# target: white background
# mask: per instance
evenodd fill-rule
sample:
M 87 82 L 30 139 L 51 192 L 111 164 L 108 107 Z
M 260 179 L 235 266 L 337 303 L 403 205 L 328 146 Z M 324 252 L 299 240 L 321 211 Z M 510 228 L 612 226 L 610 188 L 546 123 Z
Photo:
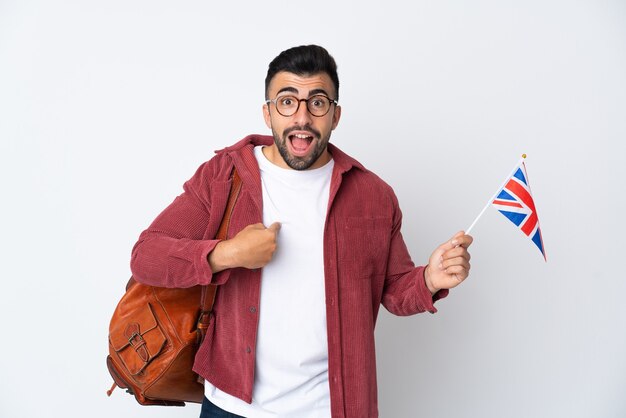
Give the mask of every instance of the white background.
M 263 84 L 267 65 L 282 49 L 313 42 L 325 46 L 338 61 L 343 117 L 331 140 L 381 176 L 396 189 L 405 217 L 403 233 L 416 262 L 424 262 L 434 247 L 460 229 L 467 227 L 524 151 L 549 259 L 546 264 L 533 244 L 506 219 L 490 208 L 474 229 L 472 277 L 437 305 L 441 312 L 397 319 L 383 310 L 376 329 L 381 417 L 626 417 L 626 316 L 624 264 L 624 141 L 626 137 L 626 4 L 622 1 L 401 1 L 234 2 L 186 1 L 36 1 L 0 0 L 0 182 L 1 188 L 0 417 L 197 417 L 199 405 L 178 409 L 140 407 L 123 390 L 105 397 L 111 381 L 105 366 L 109 318 L 129 276 L 129 253 L 139 233 L 181 190 L 181 185 L 211 153 L 250 133 L 269 133 L 262 120 Z

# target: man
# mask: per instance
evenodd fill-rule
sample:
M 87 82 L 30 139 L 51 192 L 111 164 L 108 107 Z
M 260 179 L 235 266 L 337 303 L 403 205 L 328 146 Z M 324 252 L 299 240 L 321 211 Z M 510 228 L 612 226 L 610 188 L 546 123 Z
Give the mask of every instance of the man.
M 181 287 L 212 283 L 219 285 L 212 323 L 196 357 L 194 370 L 207 381 L 201 417 L 378 417 L 374 338 L 374 327 L 381 302 L 392 314 L 409 315 L 424 311 L 437 312 L 432 303 L 468 277 L 471 237 L 460 232 L 433 251 L 426 267 L 414 267 L 400 232 L 401 216 L 396 197 L 388 185 L 328 141 L 339 122 L 342 108 L 337 104 L 339 85 L 334 59 L 322 47 L 311 45 L 286 49 L 270 63 L 265 83 L 266 100 L 262 114 L 274 137 L 250 135 L 204 163 L 184 186 L 184 191 L 141 235 L 133 250 L 131 268 L 137 280 L 156 286 Z M 234 166 L 244 182 L 232 215 L 228 240 L 214 240 L 226 203 Z

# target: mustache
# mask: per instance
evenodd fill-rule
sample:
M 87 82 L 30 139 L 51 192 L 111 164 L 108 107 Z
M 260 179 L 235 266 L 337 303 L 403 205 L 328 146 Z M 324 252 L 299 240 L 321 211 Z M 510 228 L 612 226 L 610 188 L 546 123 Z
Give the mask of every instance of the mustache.
M 316 138 L 320 138 L 321 137 L 321 133 L 307 124 L 308 125 L 300 126 L 293 126 L 289 128 L 285 129 L 283 133 L 284 137 L 287 137 L 291 132 L 296 131 L 305 131 L 309 133 Z

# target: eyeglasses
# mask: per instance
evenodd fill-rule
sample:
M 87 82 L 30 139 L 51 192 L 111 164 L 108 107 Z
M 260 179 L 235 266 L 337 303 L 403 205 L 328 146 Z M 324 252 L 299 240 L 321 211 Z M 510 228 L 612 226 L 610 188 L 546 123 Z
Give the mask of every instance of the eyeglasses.
M 290 95 L 285 95 L 272 100 L 266 100 L 266 104 L 274 103 L 279 114 L 286 117 L 296 114 L 299 109 L 301 102 L 305 102 L 308 112 L 315 117 L 321 117 L 326 115 L 329 111 L 332 104 L 337 104 L 337 101 L 330 98 L 324 95 L 316 95 L 312 96 L 307 99 L 298 99 L 297 97 Z

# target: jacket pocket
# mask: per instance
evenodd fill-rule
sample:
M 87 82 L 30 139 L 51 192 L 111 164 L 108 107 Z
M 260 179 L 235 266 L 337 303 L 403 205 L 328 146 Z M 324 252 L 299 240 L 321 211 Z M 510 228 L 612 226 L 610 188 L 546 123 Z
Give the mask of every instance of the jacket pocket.
M 355 278 L 370 278 L 384 274 L 386 270 L 389 242 L 392 229 L 392 219 L 388 217 L 346 217 L 344 224 L 339 223 L 338 232 L 338 247 L 339 267 L 343 276 Z

